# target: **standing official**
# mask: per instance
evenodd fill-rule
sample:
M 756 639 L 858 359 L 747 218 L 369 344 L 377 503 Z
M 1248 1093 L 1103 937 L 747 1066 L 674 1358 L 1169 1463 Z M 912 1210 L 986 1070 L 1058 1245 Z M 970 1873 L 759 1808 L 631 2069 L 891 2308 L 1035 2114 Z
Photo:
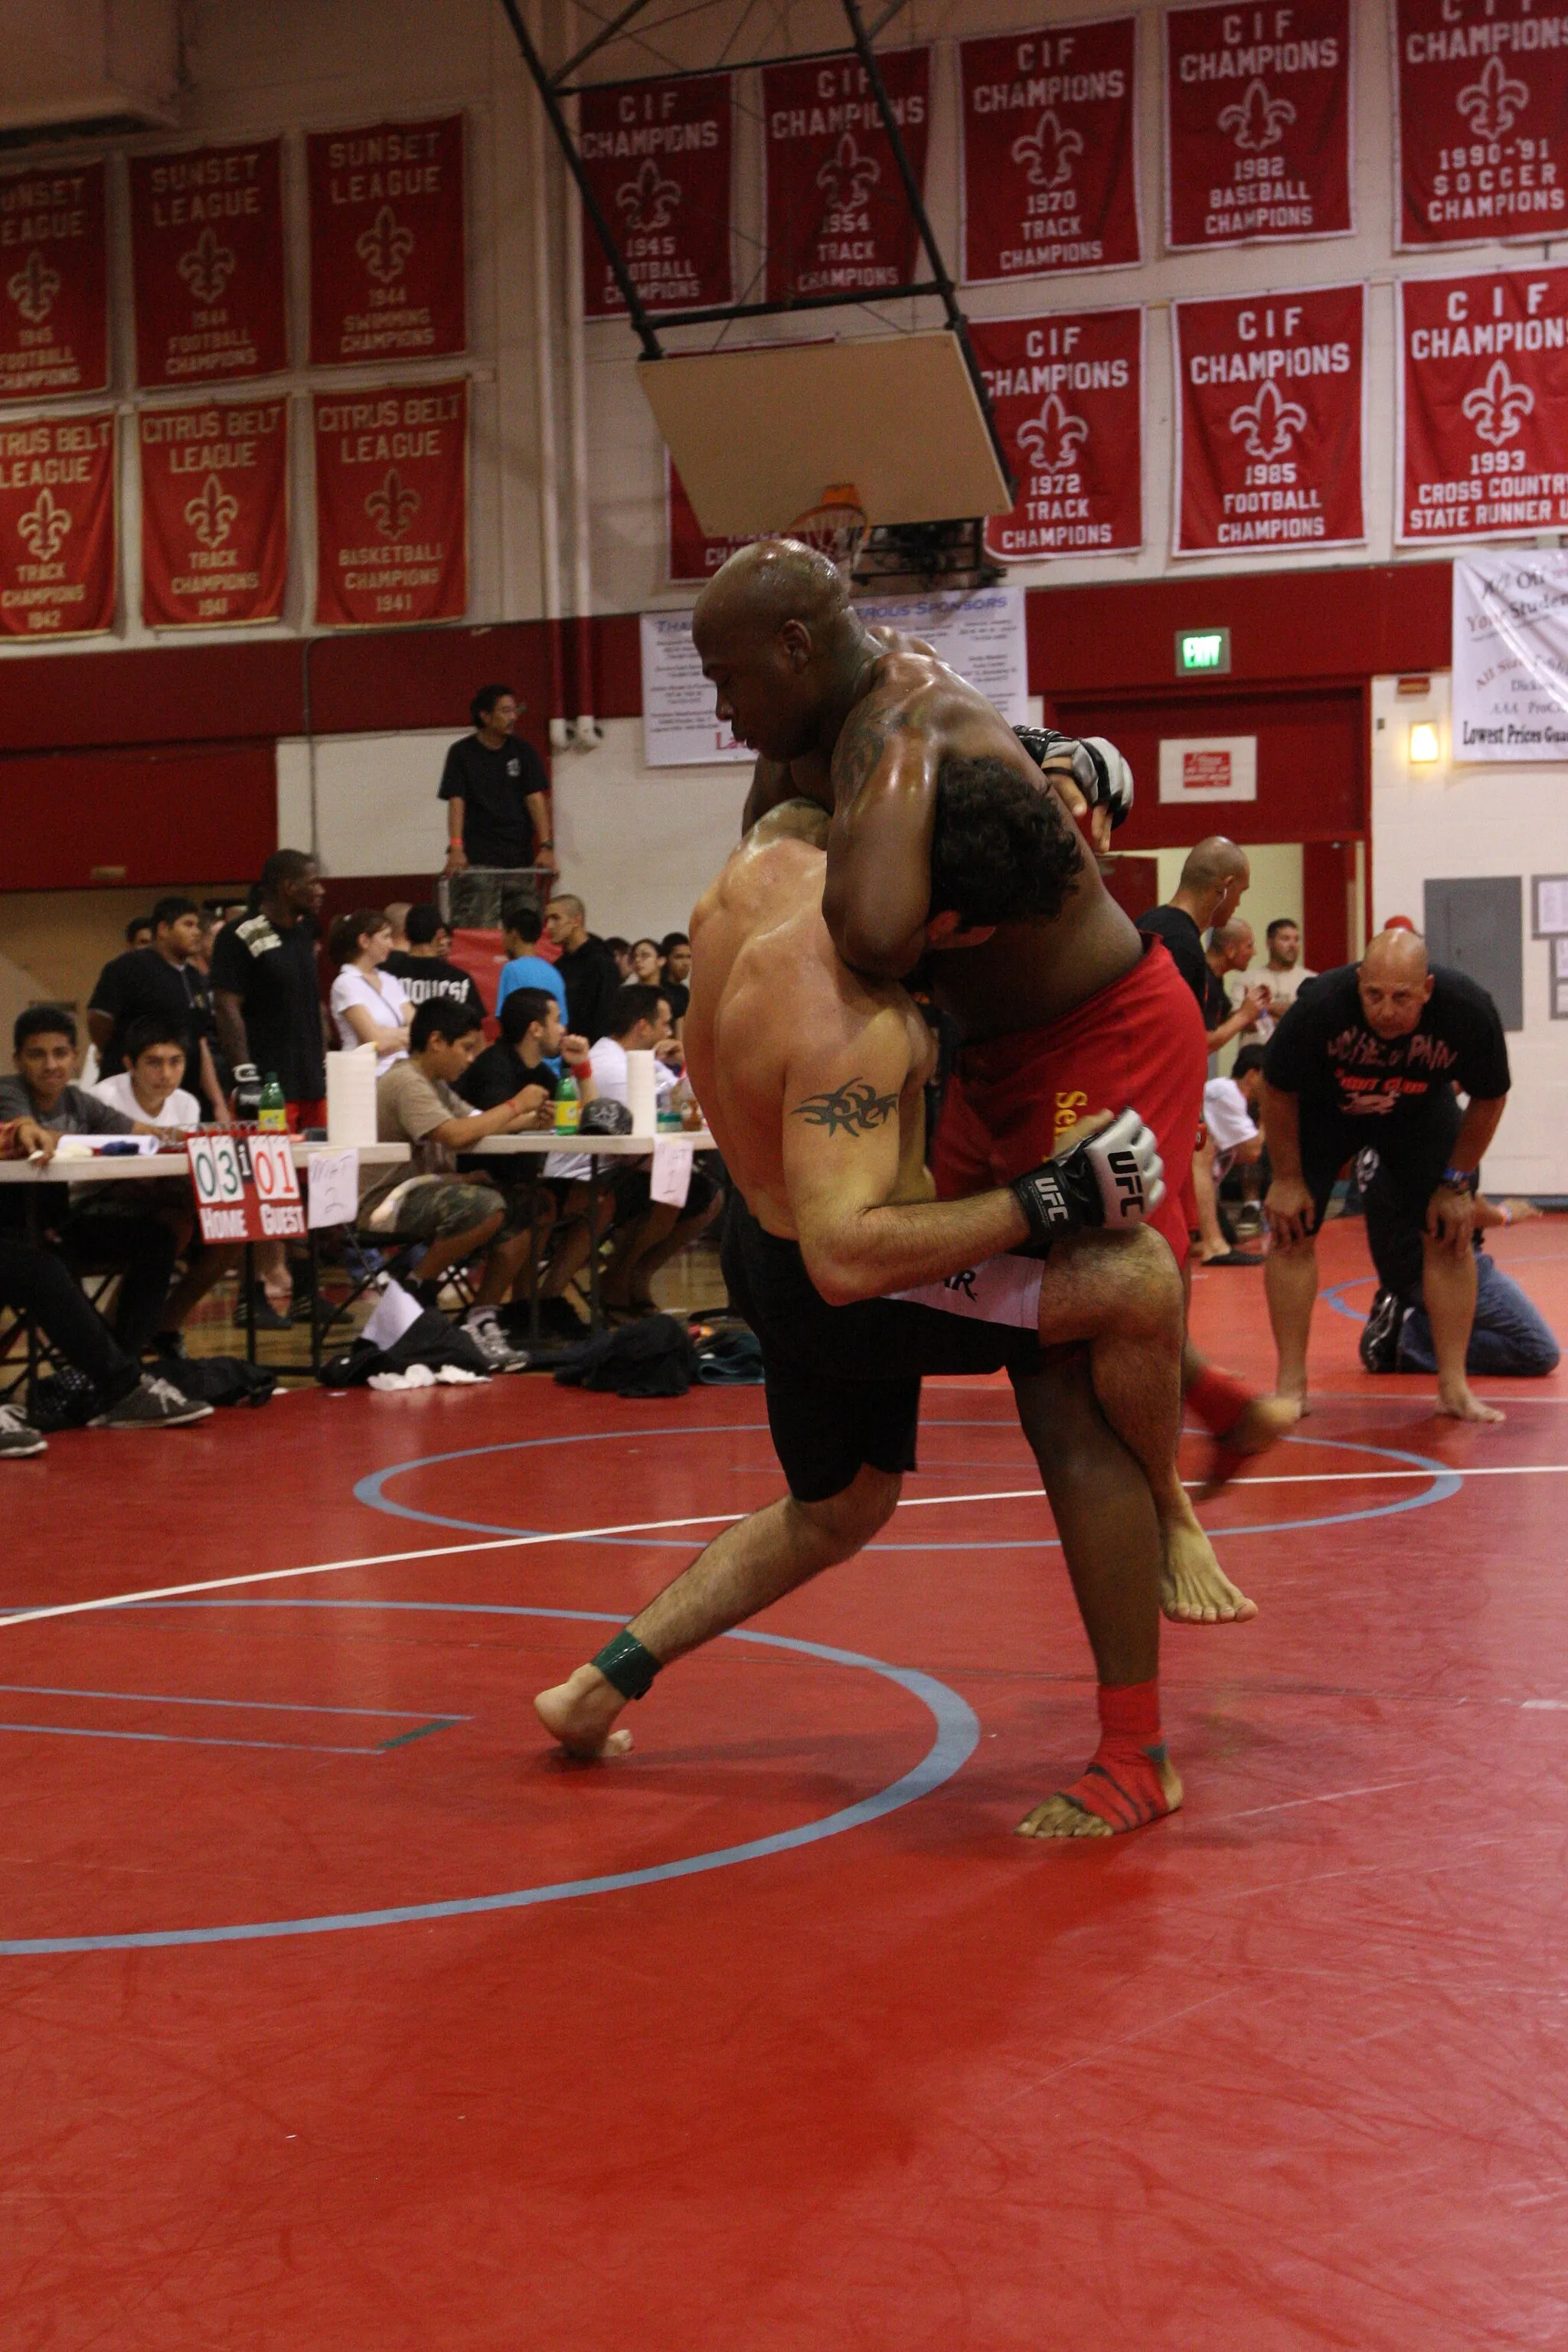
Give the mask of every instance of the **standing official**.
M 450 745 L 437 793 L 448 805 L 448 844 L 445 872 L 452 882 L 470 868 L 515 870 L 537 866 L 556 873 L 547 776 L 537 751 L 514 732 L 523 707 L 510 687 L 495 684 L 480 687 L 469 706 L 474 732 Z M 493 926 L 500 906 L 480 904 L 483 893 L 478 885 L 451 891 L 453 924 L 477 921 Z

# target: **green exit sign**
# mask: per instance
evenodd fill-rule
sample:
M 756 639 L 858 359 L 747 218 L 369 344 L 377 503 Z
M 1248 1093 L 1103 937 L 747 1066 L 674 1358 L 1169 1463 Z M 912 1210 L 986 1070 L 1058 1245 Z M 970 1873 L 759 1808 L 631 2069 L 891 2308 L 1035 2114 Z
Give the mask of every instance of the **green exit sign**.
M 1175 638 L 1176 669 L 1178 677 L 1227 674 L 1231 667 L 1230 632 L 1227 628 L 1177 631 Z

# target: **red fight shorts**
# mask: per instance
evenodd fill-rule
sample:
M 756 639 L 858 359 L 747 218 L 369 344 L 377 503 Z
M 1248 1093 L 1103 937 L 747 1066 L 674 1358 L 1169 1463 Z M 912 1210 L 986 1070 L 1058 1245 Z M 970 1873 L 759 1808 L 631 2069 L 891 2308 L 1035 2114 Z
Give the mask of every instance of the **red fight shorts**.
M 1184 1265 L 1198 1218 L 1191 1169 L 1201 1121 L 1207 1048 L 1200 1010 L 1163 942 L 1151 939 L 1138 965 L 1050 1025 L 964 1046 L 947 1090 L 931 1162 L 939 1197 L 955 1198 L 1011 1182 L 1052 1155 L 1063 1132 L 1094 1112 L 1133 1108 L 1154 1132 L 1164 1166 L 1166 1196 L 1151 1221 Z

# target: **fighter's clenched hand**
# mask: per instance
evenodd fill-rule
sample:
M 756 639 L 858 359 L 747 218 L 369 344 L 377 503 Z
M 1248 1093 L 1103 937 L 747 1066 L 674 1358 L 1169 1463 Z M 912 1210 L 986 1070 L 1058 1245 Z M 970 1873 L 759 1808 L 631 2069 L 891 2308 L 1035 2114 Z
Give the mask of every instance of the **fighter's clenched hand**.
M 1015 1182 L 1011 1189 L 1028 1223 L 1033 1247 L 1083 1227 L 1130 1228 L 1157 1210 L 1164 1197 L 1163 1163 L 1153 1133 L 1132 1108 L 1126 1108 L 1084 1140 L 1073 1143 Z

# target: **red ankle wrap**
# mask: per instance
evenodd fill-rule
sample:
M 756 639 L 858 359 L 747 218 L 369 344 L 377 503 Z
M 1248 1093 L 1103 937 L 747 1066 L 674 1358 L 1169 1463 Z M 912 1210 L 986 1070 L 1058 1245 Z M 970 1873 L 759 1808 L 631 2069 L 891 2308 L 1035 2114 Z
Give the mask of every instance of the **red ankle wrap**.
M 1234 1376 L 1209 1364 L 1194 1377 L 1186 1390 L 1184 1401 L 1206 1428 L 1217 1437 L 1222 1437 L 1237 1423 L 1255 1400 L 1255 1393 Z
M 1166 1757 L 1160 1728 L 1158 1682 L 1153 1680 L 1140 1685 L 1099 1687 L 1098 1699 L 1102 1737 L 1093 1759 L 1081 1777 L 1061 1793 L 1070 1801 L 1120 1831 L 1133 1828 L 1161 1817 L 1171 1809 L 1158 1772 Z

